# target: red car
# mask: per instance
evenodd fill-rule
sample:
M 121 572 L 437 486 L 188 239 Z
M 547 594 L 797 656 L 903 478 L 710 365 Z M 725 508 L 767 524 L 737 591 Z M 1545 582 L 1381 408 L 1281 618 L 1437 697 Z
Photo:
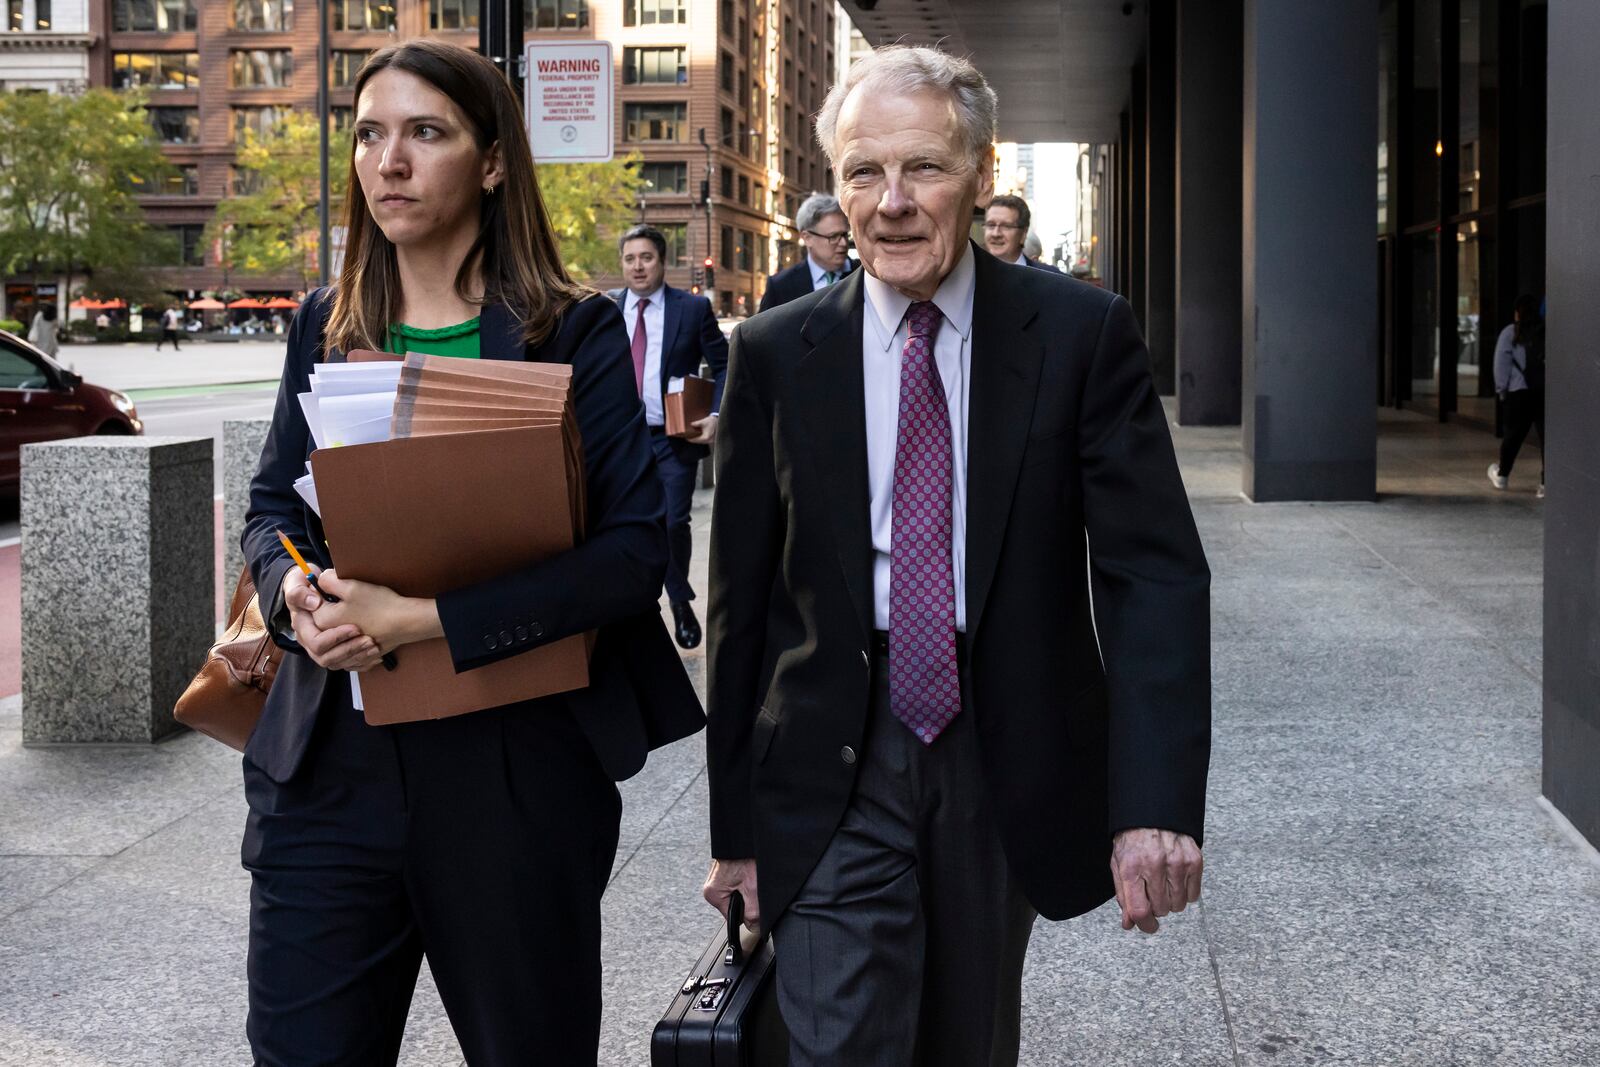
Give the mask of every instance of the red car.
M 0 496 L 13 497 L 19 492 L 21 447 L 25 444 L 96 434 L 141 434 L 144 430 L 132 401 L 125 394 L 86 383 L 79 375 L 61 366 L 33 345 L 8 332 L 0 331 Z

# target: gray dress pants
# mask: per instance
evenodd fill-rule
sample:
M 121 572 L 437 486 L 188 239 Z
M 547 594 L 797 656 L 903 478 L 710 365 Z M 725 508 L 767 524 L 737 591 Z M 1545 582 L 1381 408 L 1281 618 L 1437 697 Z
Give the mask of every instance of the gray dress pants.
M 791 1033 L 791 1067 L 1015 1067 L 1019 1053 L 1021 972 L 1035 914 L 1009 871 L 983 791 L 975 724 L 969 707 L 928 747 L 889 711 L 887 661 L 881 652 L 875 658 L 870 722 L 851 803 L 817 866 L 773 930 L 780 1010 Z

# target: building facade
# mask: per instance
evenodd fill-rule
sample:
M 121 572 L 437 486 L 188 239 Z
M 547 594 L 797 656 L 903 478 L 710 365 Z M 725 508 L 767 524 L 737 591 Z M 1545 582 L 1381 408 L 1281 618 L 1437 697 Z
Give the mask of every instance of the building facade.
M 105 50 L 104 27 L 100 23 L 101 5 L 93 0 L 0 0 L 0 86 L 0 90 L 72 91 L 89 86 L 91 63 Z
M 722 314 L 748 314 L 757 306 L 767 276 L 796 256 L 792 218 L 807 191 L 828 188 L 832 179 L 811 135 L 810 121 L 836 74 L 840 13 L 831 0 L 524 0 L 524 33 L 528 39 L 605 38 L 615 46 L 618 155 L 639 154 L 645 184 L 635 215 L 665 230 L 670 240 L 668 280 L 685 288 L 704 281 L 702 264 L 709 257 L 715 275 L 710 292 Z M 269 277 L 230 275 L 224 248 L 202 246 L 202 233 L 217 204 L 238 187 L 234 147 L 247 127 L 265 133 L 288 110 L 316 111 L 317 97 L 318 7 L 288 0 L 87 0 L 103 7 L 107 46 L 84 54 L 86 84 L 149 90 L 151 119 L 177 172 L 142 201 L 150 223 L 174 233 L 174 262 L 164 268 L 163 282 L 176 293 L 235 288 L 258 293 L 291 293 L 303 287 L 299 274 Z M 336 130 L 349 126 L 354 76 L 371 51 L 413 36 L 434 36 L 478 47 L 480 0 L 334 0 L 330 13 L 330 105 Z M 59 4 L 62 0 L 2 0 L 14 4 Z

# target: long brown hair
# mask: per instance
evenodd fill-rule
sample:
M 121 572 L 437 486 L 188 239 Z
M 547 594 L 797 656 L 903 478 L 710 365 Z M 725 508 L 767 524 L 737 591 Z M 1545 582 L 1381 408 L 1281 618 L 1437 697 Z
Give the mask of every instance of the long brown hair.
M 379 50 L 366 61 L 356 78 L 354 98 L 358 105 L 367 82 L 384 69 L 400 70 L 417 76 L 451 99 L 467 118 L 477 145 L 485 152 L 498 140 L 504 167 L 504 180 L 493 194 L 482 194 L 478 235 L 455 278 L 455 293 L 468 303 L 505 305 L 521 324 L 525 343 L 538 344 L 550 334 L 563 310 L 593 292 L 572 279 L 564 267 L 539 187 L 520 105 L 508 81 L 489 60 L 466 48 L 434 40 L 418 39 Z M 389 327 L 402 307 L 397 251 L 372 218 L 355 166 L 355 142 L 353 137 L 345 208 L 346 250 L 327 330 L 328 343 L 342 349 L 383 349 Z M 484 287 L 481 299 L 467 289 L 477 260 Z

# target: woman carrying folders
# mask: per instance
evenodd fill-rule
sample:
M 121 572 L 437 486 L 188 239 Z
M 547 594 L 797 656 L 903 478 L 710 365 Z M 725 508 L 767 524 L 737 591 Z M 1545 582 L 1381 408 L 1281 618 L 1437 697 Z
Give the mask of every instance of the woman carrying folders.
M 600 901 L 617 844 L 621 800 L 613 783 L 638 771 L 648 749 L 695 732 L 704 718 L 657 609 L 667 555 L 663 498 L 634 381 L 628 337 L 616 305 L 574 283 L 563 268 L 540 193 L 518 99 L 489 61 L 462 48 L 424 39 L 377 51 L 357 75 L 345 260 L 336 287 L 309 295 L 293 323 L 273 423 L 253 486 L 242 544 L 276 640 L 288 650 L 243 761 L 249 813 L 241 852 L 252 877 L 248 1035 L 258 1065 L 394 1063 L 422 957 L 426 957 L 467 1060 L 475 1065 L 595 1063 L 600 1019 Z M 297 399 L 316 363 L 359 348 L 569 364 L 585 468 L 586 540 L 547 562 L 425 600 L 336 576 L 319 523 L 294 490 L 313 445 Z M 369 671 L 411 642 L 445 637 L 459 673 L 586 631 L 597 630 L 588 689 L 448 718 L 370 727 L 353 705 L 347 672 Z M 319 595 L 278 541 L 279 530 L 322 570 Z M 504 492 L 518 492 L 518 471 L 505 470 Z M 511 629 L 515 640 L 485 642 Z

